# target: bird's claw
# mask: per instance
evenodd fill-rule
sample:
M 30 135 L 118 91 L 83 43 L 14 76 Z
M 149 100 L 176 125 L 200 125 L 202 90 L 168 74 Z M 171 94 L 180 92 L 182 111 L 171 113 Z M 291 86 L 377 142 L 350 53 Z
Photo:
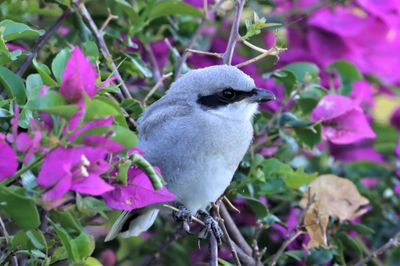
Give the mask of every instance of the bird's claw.
M 173 217 L 176 222 L 180 222 L 184 231 L 189 234 L 191 234 L 190 227 L 189 223 L 190 224 L 192 220 L 192 212 L 185 207 L 186 206 L 180 205 L 178 207 L 179 210 L 177 211 L 173 211 L 172 214 Z
M 213 234 L 217 241 L 218 245 L 222 245 L 222 240 L 223 232 L 220 227 L 218 223 L 211 215 L 206 212 L 200 210 L 199 214 L 203 217 L 203 221 L 205 225 L 203 229 L 200 231 L 199 236 L 198 236 L 200 240 L 205 239 L 207 238 L 210 232 Z

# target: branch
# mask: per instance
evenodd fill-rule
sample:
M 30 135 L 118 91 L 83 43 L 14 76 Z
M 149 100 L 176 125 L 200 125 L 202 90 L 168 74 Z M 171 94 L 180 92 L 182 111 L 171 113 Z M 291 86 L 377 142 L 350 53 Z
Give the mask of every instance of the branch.
M 240 24 L 240 19 L 246 0 L 236 0 L 235 15 L 230 34 L 227 47 L 223 57 L 223 63 L 229 65 L 231 65 L 233 54 L 238 40 L 240 40 L 239 28 Z
M 212 9 L 202 18 L 198 27 L 193 35 L 190 40 L 189 43 L 181 57 L 180 61 L 177 63 L 177 67 L 175 73 L 175 78 L 178 78 L 182 73 L 183 67 L 189 55 L 188 49 L 192 49 L 196 43 L 203 29 L 206 25 L 207 19 L 213 15 L 214 15 L 220 6 L 225 0 L 218 0 L 214 5 Z
M 119 17 L 115 15 L 112 14 L 110 9 L 108 8 L 107 7 L 108 15 L 108 16 L 106 20 L 101 27 L 99 31 L 102 32 L 103 32 L 110 22 L 114 19 L 118 19 Z
M 70 8 L 66 8 L 61 15 L 49 29 L 45 34 L 40 37 L 39 38 L 37 42 L 32 49 L 30 54 L 19 67 L 16 71 L 16 74 L 20 76 L 21 78 L 26 71 L 29 66 L 32 62 L 33 58 L 37 55 L 38 51 L 42 48 L 57 31 L 67 18 L 71 15 L 72 11 Z
M 225 241 L 229 247 L 233 256 L 235 261 L 235 265 L 240 266 L 241 266 L 241 264 L 236 250 L 234 246 L 233 242 L 230 237 L 225 225 L 225 221 L 221 218 L 220 212 L 220 208 L 219 204 L 213 204 L 213 207 L 214 213 L 221 227 L 224 234 L 223 236 Z
M 298 237 L 304 233 L 304 232 L 298 229 L 297 229 L 293 232 L 292 232 L 290 236 L 286 239 L 277 252 L 273 257 L 271 263 L 268 265 L 270 266 L 275 266 L 279 258 L 290 244 L 291 243 Z
M 268 266 L 275 266 L 278 261 L 280 257 L 288 246 L 291 243 L 304 233 L 305 232 L 300 229 L 304 226 L 304 219 L 306 214 L 310 207 L 314 204 L 316 196 L 315 194 L 311 195 L 311 191 L 309 187 L 308 194 L 308 200 L 306 205 L 299 217 L 300 225 L 297 226 L 296 229 L 291 232 L 289 236 L 283 243 L 276 254 L 273 257 L 271 261 Z
M 246 241 L 236 225 L 233 220 L 228 211 L 223 203 L 222 202 L 220 206 L 221 216 L 224 221 L 226 226 L 229 233 L 232 238 L 238 245 L 248 256 L 252 256 L 252 249 L 248 243 Z
M 278 56 L 281 52 L 287 50 L 284 48 L 272 47 L 271 49 L 267 50 L 259 55 L 244 62 L 240 63 L 236 65 L 234 65 L 238 68 L 242 67 L 249 64 L 253 63 L 262 59 L 270 55 Z
M 116 65 L 113 61 L 112 57 L 108 49 L 102 34 L 97 27 L 93 20 L 84 3 L 78 0 L 74 0 L 74 4 L 79 10 L 95 37 L 100 47 L 103 56 L 106 60 L 109 67 L 112 70 L 118 81 L 123 98 L 128 99 L 132 97 L 121 76 Z
M 218 244 L 216 239 L 213 233 L 211 233 L 210 236 L 209 248 L 210 250 L 210 258 L 209 265 L 212 266 L 218 266 Z
M 162 87 L 164 81 L 173 75 L 173 73 L 171 72 L 168 73 L 163 75 L 153 87 L 148 93 L 143 100 L 143 104 L 145 107 L 147 102 L 153 94 L 160 88 Z
M 205 55 L 213 56 L 218 58 L 222 58 L 223 56 L 223 54 L 219 53 L 204 51 L 192 49 L 186 49 L 185 51 L 191 54 L 191 53 L 195 53 Z
M 368 262 L 373 259 L 378 257 L 378 256 L 382 254 L 388 250 L 392 248 L 400 246 L 400 231 L 398 232 L 397 232 L 395 236 L 382 246 L 376 250 L 360 261 L 353 265 L 356 266 L 360 266 L 367 265 Z

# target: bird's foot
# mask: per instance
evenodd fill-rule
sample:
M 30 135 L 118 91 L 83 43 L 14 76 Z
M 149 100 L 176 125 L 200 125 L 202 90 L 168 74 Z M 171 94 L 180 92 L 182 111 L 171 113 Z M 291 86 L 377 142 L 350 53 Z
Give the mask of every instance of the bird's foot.
M 220 227 L 217 221 L 208 213 L 202 210 L 198 211 L 199 216 L 202 218 L 205 225 L 203 229 L 200 232 L 199 236 L 198 236 L 200 240 L 205 239 L 207 238 L 210 232 L 213 234 L 217 241 L 218 245 L 222 245 L 222 240 L 223 232 Z
M 176 211 L 173 211 L 172 214 L 173 217 L 176 222 L 180 222 L 182 224 L 182 228 L 186 233 L 191 234 L 190 227 L 189 223 L 190 224 L 192 220 L 192 214 L 190 210 L 188 209 L 183 205 L 179 205 L 176 207 L 180 210 Z

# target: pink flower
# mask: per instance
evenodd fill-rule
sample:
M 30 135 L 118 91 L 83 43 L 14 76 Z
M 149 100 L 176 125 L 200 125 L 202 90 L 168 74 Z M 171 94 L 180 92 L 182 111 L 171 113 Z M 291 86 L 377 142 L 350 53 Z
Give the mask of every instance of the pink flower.
M 18 151 L 26 153 L 23 160 L 24 164 L 28 164 L 34 154 L 41 150 L 41 146 L 40 145 L 42 137 L 42 135 L 41 131 L 36 131 L 35 130 L 34 135 L 33 139 L 29 134 L 24 132 L 19 134 L 16 139 L 16 140 L 15 144 Z
M 370 177 L 365 177 L 367 178 L 362 178 L 361 181 L 362 185 L 368 188 L 372 188 L 377 186 L 378 184 L 379 186 L 379 182 L 380 182 L 378 178 Z
M 65 98 L 68 102 L 72 103 L 76 103 L 80 101 L 86 93 L 91 99 L 96 93 L 96 82 L 97 74 L 94 66 L 90 64 L 89 59 L 85 57 L 80 48 L 77 45 L 72 52 L 71 55 L 66 64 L 66 66 L 62 76 L 62 83 L 60 88 L 60 92 Z
M 372 130 L 361 108 L 350 98 L 336 94 L 331 94 L 324 97 L 319 103 L 313 111 L 311 115 L 311 121 L 321 121 L 323 126 L 323 134 L 326 139 L 335 144 L 349 144 L 357 142 L 361 140 L 370 139 L 374 139 L 376 136 Z
M 396 174 L 399 178 L 400 176 L 400 141 L 399 139 L 398 144 L 395 150 L 395 151 L 397 158 L 397 167 Z
M 117 185 L 114 190 L 106 193 L 102 195 L 106 204 L 111 208 L 116 209 L 129 211 L 135 209 L 140 208 L 157 203 L 174 201 L 177 197 L 175 195 L 168 191 L 166 187 L 162 187 L 161 189 L 155 190 L 148 176 L 140 169 L 131 167 L 128 172 L 128 183 L 126 186 L 122 185 Z M 158 172 L 159 170 L 156 168 Z
M 0 181 L 2 181 L 7 178 L 10 177 L 16 173 L 18 167 L 18 163 L 16 154 L 14 150 L 6 143 L 5 139 L 5 135 L 0 133 Z
M 107 152 L 105 149 L 97 148 L 66 148 L 60 147 L 48 154 L 45 158 L 37 179 L 38 185 L 48 190 L 44 195 L 44 201 L 50 201 L 62 198 L 69 190 L 75 191 L 83 194 L 94 195 L 100 195 L 114 189 L 99 176 L 107 171 L 111 167 L 105 159 Z
M 397 131 L 400 131 L 400 106 L 398 107 L 397 107 L 395 111 L 392 114 L 390 118 L 390 122 Z

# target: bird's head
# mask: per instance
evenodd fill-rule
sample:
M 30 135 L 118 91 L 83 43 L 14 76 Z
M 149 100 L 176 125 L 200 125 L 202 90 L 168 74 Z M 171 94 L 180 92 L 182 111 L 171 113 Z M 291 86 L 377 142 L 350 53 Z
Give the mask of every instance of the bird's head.
M 258 103 L 270 101 L 275 99 L 274 94 L 264 89 L 257 88 L 252 78 L 234 66 L 221 65 L 214 66 L 193 70 L 184 75 L 172 84 L 168 94 L 174 97 L 185 98 L 186 101 L 203 109 L 204 111 L 230 119 L 246 120 L 251 118 L 257 111 Z

